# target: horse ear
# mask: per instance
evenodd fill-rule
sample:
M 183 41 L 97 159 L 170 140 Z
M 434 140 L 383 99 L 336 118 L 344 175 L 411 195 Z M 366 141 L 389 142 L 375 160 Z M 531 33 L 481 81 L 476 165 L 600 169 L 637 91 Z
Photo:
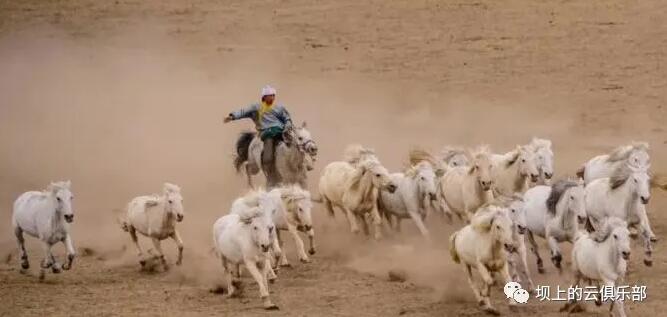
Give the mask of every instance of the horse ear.
M 469 168 L 468 173 L 469 174 L 473 174 L 477 168 L 477 165 L 473 165 Z
M 67 180 L 64 184 L 66 188 L 69 188 L 67 189 L 71 188 L 71 180 Z
M 439 168 L 435 171 L 435 175 L 438 177 L 443 177 L 445 173 L 445 170 L 441 168 Z
M 302 128 L 306 128 L 307 126 L 307 122 L 305 121 L 304 120 L 301 126 Z

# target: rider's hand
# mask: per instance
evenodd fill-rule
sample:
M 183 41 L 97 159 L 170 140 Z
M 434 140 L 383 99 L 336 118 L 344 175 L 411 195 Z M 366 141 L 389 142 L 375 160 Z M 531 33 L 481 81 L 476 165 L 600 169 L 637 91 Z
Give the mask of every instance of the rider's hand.
M 233 119 L 234 118 L 230 115 L 228 115 L 228 116 L 224 118 L 223 122 L 226 123 L 231 122 Z

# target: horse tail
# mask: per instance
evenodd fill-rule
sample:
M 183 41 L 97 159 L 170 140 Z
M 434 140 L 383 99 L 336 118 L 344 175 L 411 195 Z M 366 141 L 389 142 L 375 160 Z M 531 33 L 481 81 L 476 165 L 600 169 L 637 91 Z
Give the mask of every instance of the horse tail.
M 112 211 L 116 216 L 116 221 L 120 226 L 123 231 L 128 232 L 129 232 L 130 228 L 129 229 L 130 226 L 124 218 L 120 216 L 122 214 L 123 210 L 117 208 L 112 210 Z
M 450 236 L 449 243 L 449 248 L 450 254 L 452 258 L 455 263 L 460 263 L 460 258 L 456 250 L 455 243 L 457 235 L 459 232 L 460 231 L 456 231 Z
M 581 166 L 576 172 L 576 176 L 582 179 L 584 179 L 585 169 L 585 165 Z
M 236 155 L 234 161 L 234 166 L 237 172 L 240 172 L 242 166 L 244 162 L 248 161 L 249 152 L 249 148 L 250 144 L 256 135 L 255 132 L 246 131 L 241 133 L 236 143 Z

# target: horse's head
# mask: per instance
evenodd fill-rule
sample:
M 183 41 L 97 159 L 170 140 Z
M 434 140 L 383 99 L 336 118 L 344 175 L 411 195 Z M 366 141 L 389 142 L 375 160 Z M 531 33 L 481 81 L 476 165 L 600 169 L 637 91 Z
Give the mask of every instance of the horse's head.
M 513 225 L 512 220 L 507 212 L 503 212 L 499 207 L 498 210 L 492 212 L 496 213 L 491 221 L 491 226 L 490 230 L 491 234 L 495 241 L 498 241 L 504 247 L 506 251 L 512 253 L 516 251 L 516 246 L 514 242 L 512 231 Z
M 475 175 L 477 181 L 484 191 L 488 191 L 491 190 L 494 182 L 492 176 L 492 171 L 494 167 L 491 158 L 488 148 L 482 147 L 475 152 L 469 155 L 472 159 L 472 164 L 469 169 L 469 174 Z
M 551 142 L 547 140 L 541 140 L 545 143 L 534 147 L 534 155 L 535 161 L 538 171 L 542 177 L 546 180 L 550 180 L 553 176 L 554 172 L 553 161 L 554 163 L 554 154 L 551 148 Z
M 643 149 L 633 149 L 630 153 L 627 160 L 627 164 L 633 168 L 648 169 L 650 166 L 650 157 L 647 151 Z
M 437 176 L 431 164 L 427 162 L 423 161 L 411 168 L 413 170 L 407 174 L 413 178 L 417 185 L 417 189 L 421 196 L 420 199 L 428 200 L 433 201 L 437 199 L 436 192 L 436 182 Z
M 252 242 L 264 252 L 268 252 L 275 238 L 275 227 L 271 218 L 262 211 L 261 207 L 251 207 L 240 220 L 247 227 L 251 234 Z
M 537 182 L 539 175 L 534 156 L 533 152 L 525 146 L 519 146 L 516 150 L 516 156 L 514 159 L 518 165 L 519 174 L 524 177 L 530 177 L 532 182 Z
M 56 212 L 61 215 L 63 215 L 64 220 L 68 223 L 73 222 L 74 216 L 72 205 L 73 195 L 71 192 L 71 181 L 62 181 L 60 182 L 54 182 L 49 185 L 48 190 L 55 201 L 56 205 Z
M 397 185 L 392 181 L 390 177 L 387 169 L 374 157 L 369 157 L 360 162 L 361 169 L 363 167 L 363 173 L 369 173 L 371 178 L 372 183 L 374 187 L 387 190 L 388 192 L 393 193 L 397 189 Z
M 318 152 L 318 147 L 307 128 L 307 123 L 304 121 L 300 127 L 289 130 L 284 133 L 283 138 L 288 146 L 295 145 L 301 151 L 309 155 L 314 158 Z
M 625 222 L 621 222 L 621 224 L 614 226 L 611 232 L 611 237 L 618 253 L 625 261 L 629 260 L 631 252 L 630 239 L 631 241 L 629 231 Z
M 467 156 L 463 153 L 458 153 L 456 154 L 455 154 L 449 159 L 448 164 L 451 167 L 467 166 L 469 163 Z
M 583 225 L 587 219 L 587 214 L 585 205 L 585 190 L 583 184 L 579 184 L 579 185 L 568 188 L 562 195 L 561 200 L 565 200 L 566 207 L 569 212 L 576 216 L 577 221 L 579 225 Z
M 181 222 L 184 217 L 183 198 L 181 194 L 181 190 L 179 186 L 168 183 L 163 184 L 163 190 L 165 209 L 168 213 L 176 217 L 177 222 Z
M 632 172 L 628 179 L 632 181 L 631 185 L 633 189 L 634 193 L 640 200 L 642 204 L 648 204 L 650 197 L 650 177 L 646 169 L 640 168 L 631 168 Z
M 524 201 L 519 198 L 512 200 L 507 208 L 509 212 L 510 217 L 519 234 L 524 234 L 527 228 L 526 219 L 526 210 Z
M 283 193 L 283 198 L 286 203 L 288 214 L 298 225 L 298 229 L 302 231 L 308 231 L 312 229 L 312 203 L 310 193 L 296 186 L 295 186 L 288 189 L 288 191 Z

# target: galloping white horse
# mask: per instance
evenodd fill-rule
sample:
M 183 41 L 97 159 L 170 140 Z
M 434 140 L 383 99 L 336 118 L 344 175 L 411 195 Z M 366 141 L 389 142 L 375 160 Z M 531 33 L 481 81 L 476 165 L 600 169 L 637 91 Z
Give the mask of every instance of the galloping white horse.
M 161 246 L 161 241 L 165 239 L 170 238 L 176 242 L 178 249 L 178 257 L 176 265 L 181 265 L 183 256 L 183 242 L 180 235 L 176 229 L 176 222 L 180 222 L 184 219 L 183 206 L 183 199 L 181 195 L 181 189 L 177 185 L 166 183 L 163 186 L 163 193 L 159 195 L 140 196 L 132 199 L 128 205 L 127 216 L 121 223 L 122 229 L 130 234 L 131 238 L 137 249 L 141 266 L 145 265 L 145 259 L 143 259 L 143 252 L 138 242 L 137 232 L 151 239 L 161 261 L 165 269 L 169 267 L 164 256 Z
M 440 158 L 447 166 L 451 167 L 466 166 L 470 163 L 467 155 L 465 149 L 459 147 L 445 146 L 440 153 Z
M 428 231 L 423 222 L 431 205 L 431 202 L 436 200 L 436 177 L 442 176 L 444 172 L 441 170 L 435 171 L 432 165 L 427 161 L 421 161 L 416 165 L 412 166 L 404 173 L 394 173 L 390 175 L 391 179 L 397 186 L 397 190 L 393 193 L 381 191 L 379 199 L 379 208 L 391 226 L 393 217 L 395 231 L 400 231 L 400 220 L 407 218 L 411 218 L 415 223 L 423 236 L 428 237 Z
M 491 306 L 490 297 L 490 287 L 495 284 L 495 277 L 500 276 L 504 284 L 512 281 L 509 272 L 506 253 L 514 253 L 516 249 L 512 235 L 512 221 L 505 209 L 495 206 L 486 206 L 481 208 L 473 217 L 470 224 L 450 236 L 449 245 L 450 254 L 454 262 L 463 264 L 466 269 L 469 284 L 472 289 L 479 304 L 484 311 L 496 315 L 500 314 Z M 473 267 L 477 270 L 482 279 L 483 285 L 480 291 L 473 280 L 472 271 Z M 516 305 L 513 299 L 510 299 L 510 307 Z
M 318 147 L 312 138 L 311 133 L 306 129 L 307 125 L 304 121 L 301 126 L 290 131 L 286 131 L 283 135 L 283 140 L 276 148 L 275 162 L 276 166 L 276 170 L 280 176 L 282 184 L 298 184 L 303 188 L 307 188 L 307 178 L 306 171 L 312 170 L 315 159 L 318 151 Z M 263 149 L 263 143 L 256 132 L 243 132 L 239 137 L 236 144 L 236 150 L 237 154 L 234 161 L 235 169 L 240 172 L 243 168 L 247 177 L 248 185 L 253 188 L 252 176 L 257 174 L 262 170 L 261 157 Z
M 629 233 L 626 221 L 613 217 L 606 220 L 596 238 L 585 234 L 581 235 L 575 242 L 572 252 L 572 267 L 574 274 L 574 281 L 573 286 L 578 286 L 582 280 L 588 280 L 614 289 L 625 277 L 627 269 L 627 262 L 631 254 Z M 623 305 L 623 300 L 615 301 L 611 303 L 610 311 L 613 316 L 622 317 L 626 316 Z M 575 296 L 574 300 L 568 302 L 560 311 L 574 311 L 577 305 Z M 597 305 L 601 304 L 601 298 L 597 298 Z
M 462 220 L 468 221 L 480 206 L 493 200 L 493 192 L 492 194 L 493 182 L 492 174 L 493 164 L 490 158 L 490 152 L 488 147 L 484 146 L 477 149 L 469 155 L 470 166 L 462 166 L 451 168 L 445 173 L 440 182 L 439 194 L 446 205 L 440 207 L 444 210 L 450 210 L 454 213 Z
M 574 242 L 579 230 L 578 225 L 584 223 L 586 219 L 585 200 L 585 190 L 581 183 L 573 181 L 561 180 L 550 186 L 539 185 L 528 190 L 524 195 L 524 199 L 526 210 L 526 222 L 528 230 L 528 239 L 531 245 L 531 249 L 537 259 L 538 273 L 544 273 L 543 263 L 539 253 L 538 245 L 533 237 L 536 235 L 546 239 L 551 251 L 551 260 L 557 268 L 561 270 L 562 255 L 558 244 L 563 241 Z
M 534 155 L 531 149 L 525 146 L 517 146 L 516 149 L 505 154 L 495 154 L 491 156 L 494 166 L 494 170 L 493 174 L 495 185 L 494 190 L 501 195 L 510 196 L 516 193 L 522 194 L 528 189 L 531 181 L 534 182 L 538 181 L 538 171 L 535 162 Z
M 368 213 L 372 218 L 375 229 L 375 238 L 380 239 L 382 235 L 381 231 L 382 221 L 378 208 L 379 191 L 386 190 L 392 193 L 396 190 L 396 186 L 389 176 L 387 170 L 374 155 L 368 154 L 372 151 L 364 150 L 358 152 L 364 154 L 359 158 L 345 158 L 355 160 L 354 165 L 348 161 L 333 162 L 326 166 L 320 179 L 319 188 L 322 199 L 330 215 L 334 215 L 334 205 L 345 211 L 352 233 L 359 233 L 357 221 L 361 222 L 365 233 L 369 234 L 365 217 Z
M 585 185 L 596 179 L 610 177 L 619 166 L 627 164 L 632 167 L 646 169 L 650 169 L 650 157 L 648 153 L 649 147 L 648 143 L 642 142 L 634 142 L 629 145 L 620 146 L 613 150 L 611 153 L 597 156 L 591 159 L 587 162 L 577 171 L 577 176 L 585 180 Z
M 45 278 L 45 269 L 51 268 L 53 273 L 60 273 L 61 269 L 69 270 L 76 255 L 69 229 L 70 224 L 74 218 L 72 207 L 73 196 L 70 189 L 72 185 L 70 181 L 51 183 L 46 190 L 40 192 L 36 191 L 27 192 L 19 196 L 15 202 L 13 208 L 12 224 L 18 245 L 22 271 L 29 269 L 28 255 L 25 249 L 23 233 L 42 240 L 45 255 L 40 272 L 40 280 Z M 61 266 L 56 260 L 51 251 L 52 246 L 59 242 L 64 243 L 67 249 L 67 263 Z
M 517 251 L 508 255 L 508 263 L 511 276 L 513 281 L 520 281 L 527 284 L 529 290 L 534 289 L 534 284 L 530 275 L 527 262 L 527 254 L 524 236 L 527 231 L 525 202 L 521 196 L 517 194 L 511 197 L 501 196 L 496 198 L 493 204 L 503 208 L 508 214 L 513 223 L 512 230 L 512 236 Z
M 549 185 L 550 181 L 554 174 L 554 154 L 552 150 L 552 143 L 550 140 L 537 138 L 533 138 L 527 146 L 532 150 L 534 155 L 535 161 L 539 176 L 537 184 L 540 185 Z
M 625 164 L 619 166 L 609 178 L 600 178 L 589 183 L 586 187 L 586 209 L 592 229 L 598 230 L 601 222 L 607 217 L 616 217 L 627 221 L 630 226 L 638 224 L 645 247 L 645 256 L 644 263 L 648 266 L 652 266 L 652 241 L 656 241 L 645 208 L 641 208 L 650 201 L 650 178 L 645 169 Z

